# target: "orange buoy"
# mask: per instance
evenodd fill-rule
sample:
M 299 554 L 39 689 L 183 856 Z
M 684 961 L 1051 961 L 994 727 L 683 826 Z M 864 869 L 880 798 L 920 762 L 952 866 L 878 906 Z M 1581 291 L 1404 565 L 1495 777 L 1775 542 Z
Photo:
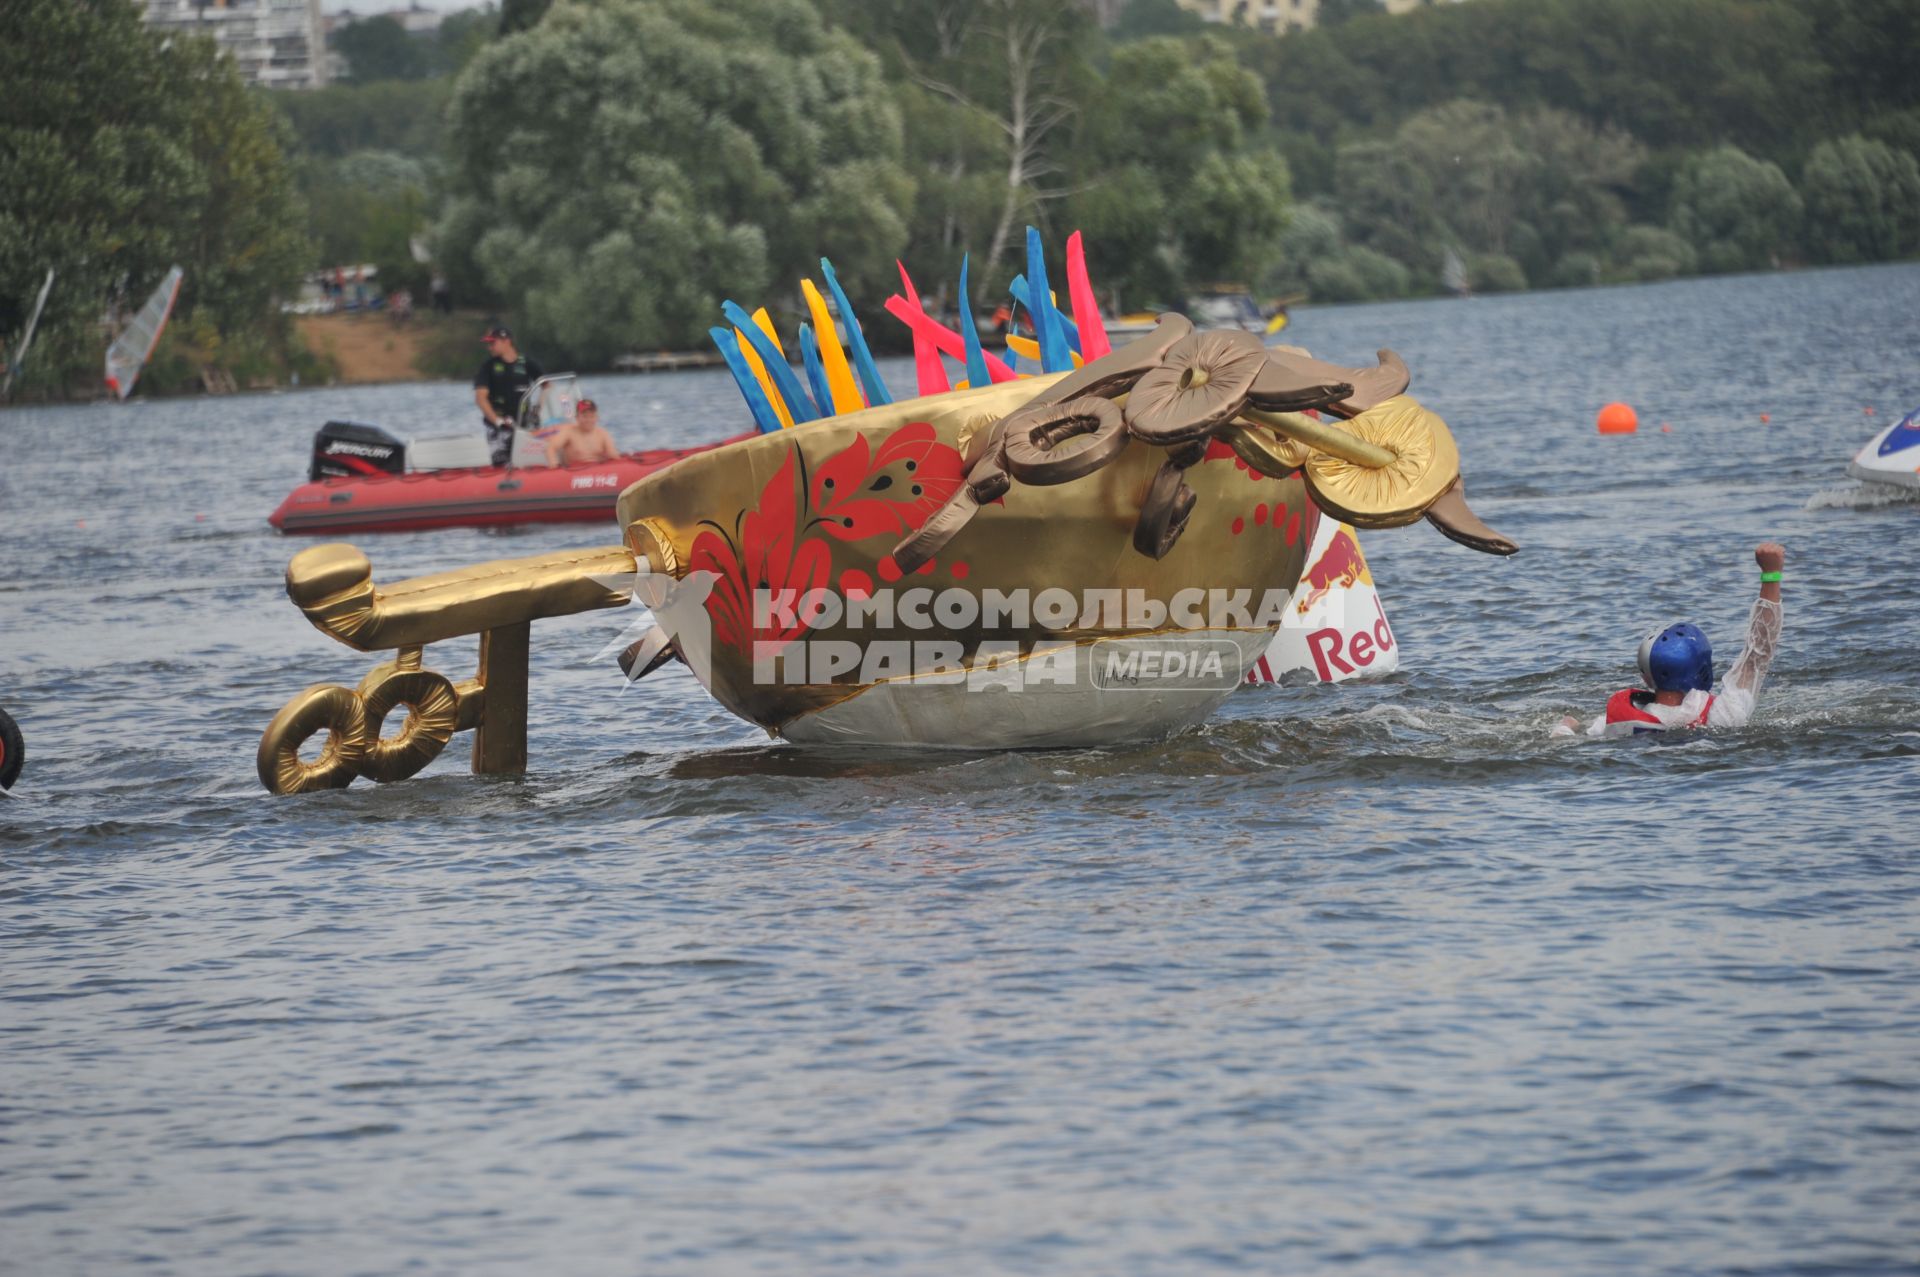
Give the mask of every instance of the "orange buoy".
M 1667 423 L 1663 422 L 1660 427 L 1661 433 L 1671 433 L 1672 427 Z
M 1770 423 L 1770 414 L 1762 413 L 1759 417 L 1760 423 L 1765 424 Z
M 1867 406 L 1863 408 L 1864 415 L 1870 416 L 1875 415 L 1875 411 L 1873 407 Z
M 1631 406 L 1621 402 L 1612 402 L 1601 408 L 1597 418 L 1597 429 L 1600 434 L 1631 434 L 1637 430 L 1637 414 Z

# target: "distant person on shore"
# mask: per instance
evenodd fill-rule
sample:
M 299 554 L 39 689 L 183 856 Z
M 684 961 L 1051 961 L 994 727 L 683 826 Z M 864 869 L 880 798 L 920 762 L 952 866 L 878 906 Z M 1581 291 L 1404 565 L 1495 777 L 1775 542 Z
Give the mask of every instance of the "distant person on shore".
M 492 466 L 506 466 L 511 458 L 514 428 L 527 390 L 544 374 L 541 365 L 518 352 L 509 328 L 494 324 L 481 339 L 489 353 L 474 377 L 474 397 L 485 422 Z
M 620 453 L 611 435 L 600 424 L 595 400 L 584 398 L 577 403 L 575 419 L 563 424 L 546 445 L 546 461 L 549 466 L 616 460 Z
M 1761 588 L 1750 614 L 1746 646 L 1729 671 L 1718 694 L 1713 693 L 1712 647 L 1704 633 L 1690 623 L 1673 624 L 1646 637 L 1639 650 L 1639 668 L 1647 689 L 1622 689 L 1609 699 L 1604 713 L 1588 724 L 1568 715 L 1551 730 L 1557 736 L 1620 737 L 1644 733 L 1701 727 L 1737 728 L 1747 725 L 1753 713 L 1758 692 L 1777 652 L 1782 626 L 1781 584 L 1785 550 L 1771 541 L 1755 548 L 1755 559 L 1761 570 Z
M 453 309 L 449 284 L 443 274 L 437 271 L 432 275 L 430 287 L 430 304 L 433 310 L 442 313 L 451 314 Z

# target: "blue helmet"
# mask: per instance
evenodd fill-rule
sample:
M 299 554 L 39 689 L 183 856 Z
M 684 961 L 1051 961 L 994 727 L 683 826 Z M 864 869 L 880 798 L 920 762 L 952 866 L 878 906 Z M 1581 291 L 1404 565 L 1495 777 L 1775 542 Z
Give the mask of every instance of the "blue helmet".
M 1643 681 L 1656 691 L 1710 691 L 1713 683 L 1712 647 L 1707 637 L 1696 625 L 1680 622 L 1649 634 L 1639 647 L 1638 662 Z

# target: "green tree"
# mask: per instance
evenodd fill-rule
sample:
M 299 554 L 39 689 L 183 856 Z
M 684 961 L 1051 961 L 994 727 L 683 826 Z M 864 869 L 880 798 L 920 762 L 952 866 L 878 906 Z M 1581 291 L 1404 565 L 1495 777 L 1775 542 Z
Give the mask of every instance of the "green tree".
M 460 10 L 444 16 L 434 35 L 432 43 L 432 68 L 435 75 L 457 75 L 476 54 L 498 34 L 500 16 L 496 7 L 490 5 Z
M 1621 129 L 1651 146 L 1702 146 L 1730 139 L 1753 148 L 1777 145 L 1803 127 L 1812 104 L 1825 104 L 1827 69 L 1811 54 L 1814 24 L 1805 11 L 1822 0 L 1476 0 L 1469 4 L 1440 4 L 1389 20 L 1366 20 L 1324 27 L 1254 47 L 1249 55 L 1268 83 L 1278 128 L 1311 133 L 1325 143 L 1354 128 L 1383 132 L 1422 109 L 1464 96 L 1516 110 L 1545 107 L 1571 112 L 1594 125 Z
M 287 118 L 293 130 L 298 150 L 304 154 L 337 158 L 357 151 L 384 150 L 422 158 L 438 156 L 444 147 L 443 118 L 449 93 L 449 81 L 442 79 L 415 81 L 386 81 L 365 85 L 334 84 L 317 90 L 268 94 L 267 99 Z
M 1362 246 L 1348 247 L 1336 256 L 1310 263 L 1307 270 L 1308 285 L 1315 300 L 1327 302 L 1362 301 L 1388 299 L 1407 295 L 1411 288 L 1411 274 L 1403 264 L 1387 255 Z
M 411 258 L 411 240 L 428 225 L 429 184 L 426 166 L 419 160 L 392 152 L 362 151 L 337 160 L 310 160 L 303 181 L 309 213 L 309 231 L 315 246 L 314 265 L 325 268 L 366 263 L 377 264 L 383 286 L 409 285 L 420 288 L 422 270 Z
M 440 252 L 460 293 L 496 296 L 518 316 L 530 347 L 549 357 L 595 363 L 627 348 L 701 342 L 727 296 L 751 303 L 771 286 L 790 291 L 827 254 L 852 292 L 885 295 L 894 257 L 905 243 L 914 187 L 901 164 L 900 115 L 874 57 L 843 32 L 828 29 L 806 0 L 559 0 L 535 28 L 498 41 L 476 57 L 457 83 L 451 111 L 455 197 L 440 222 Z
M 1872 262 L 1900 257 L 1920 246 L 1920 167 L 1912 156 L 1880 142 L 1854 136 L 1820 144 L 1809 158 L 1802 180 L 1806 215 L 1806 241 L 1814 260 L 1831 263 Z
M 1127 0 L 1109 31 L 1110 38 L 1119 43 L 1158 36 L 1187 36 L 1199 34 L 1205 30 L 1205 22 L 1199 15 L 1181 7 L 1175 0 Z
M 507 36 L 531 29 L 542 20 L 551 7 L 553 0 L 503 0 L 499 20 L 498 35 Z
M 1697 254 L 1688 240 L 1664 227 L 1637 225 L 1628 228 L 1619 236 L 1613 248 L 1614 276 L 1630 282 L 1646 282 L 1668 279 L 1693 274 L 1697 266 Z
M 908 251 L 917 260 L 955 267 L 962 250 L 972 253 L 976 279 L 996 288 L 1024 252 L 1023 224 L 1044 224 L 1069 187 L 1073 132 L 1095 77 L 1086 51 L 1097 42 L 1089 18 L 1076 6 L 1052 0 L 903 0 L 879 6 L 863 0 L 826 0 L 823 6 L 836 22 L 883 56 L 896 84 L 906 124 L 906 160 L 914 172 L 928 174 L 920 184 Z M 948 276 L 929 286 L 943 292 Z
M 1679 174 L 1672 194 L 1671 226 L 1696 248 L 1702 268 L 1711 273 L 1762 269 L 1776 264 L 1792 251 L 1803 211 L 1801 200 L 1777 165 L 1753 158 L 1735 146 L 1723 146 L 1694 157 Z
M 1316 15 L 1316 25 L 1323 27 L 1334 27 L 1342 25 L 1358 17 L 1384 15 L 1388 12 L 1382 0 L 1321 0 Z
M 1075 170 L 1081 189 L 1065 206 L 1069 222 L 1086 230 L 1090 263 L 1097 278 L 1133 298 L 1172 302 L 1193 285 L 1214 282 L 1252 283 L 1266 277 L 1280 261 L 1279 241 L 1291 196 L 1287 165 L 1262 139 L 1268 104 L 1259 78 L 1240 66 L 1230 46 L 1213 38 L 1188 41 L 1162 37 L 1119 46 L 1075 139 Z
M 15 9 L 32 38 L 0 41 L 0 80 L 9 86 L 0 121 L 0 156 L 6 156 L 6 179 L 0 182 L 0 297 L 16 308 L 29 304 L 48 266 L 58 273 L 26 377 L 44 388 L 95 380 L 106 339 L 97 322 L 104 309 L 137 304 L 173 262 L 187 271 L 179 308 L 199 311 L 228 333 L 272 326 L 275 296 L 294 286 L 307 255 L 277 119 L 268 106 L 245 89 L 232 65 L 207 41 L 176 36 L 163 42 L 144 29 L 138 8 L 124 0 L 15 0 Z M 0 328 L 15 330 L 25 316 L 5 313 Z
M 386 14 L 354 21 L 336 32 L 333 44 L 348 63 L 348 82 L 361 84 L 387 80 L 410 80 L 424 78 L 432 70 L 432 52 L 427 42 L 412 36 L 396 18 Z

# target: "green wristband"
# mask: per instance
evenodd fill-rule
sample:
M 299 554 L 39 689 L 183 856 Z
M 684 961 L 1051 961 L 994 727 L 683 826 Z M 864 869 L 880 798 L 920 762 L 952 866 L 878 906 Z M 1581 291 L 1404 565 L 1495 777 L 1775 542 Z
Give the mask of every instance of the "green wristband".
M 1778 583 L 1782 581 L 1784 574 L 1780 571 L 1763 571 L 1760 576 L 1760 579 L 1763 584 L 1772 583 Z

